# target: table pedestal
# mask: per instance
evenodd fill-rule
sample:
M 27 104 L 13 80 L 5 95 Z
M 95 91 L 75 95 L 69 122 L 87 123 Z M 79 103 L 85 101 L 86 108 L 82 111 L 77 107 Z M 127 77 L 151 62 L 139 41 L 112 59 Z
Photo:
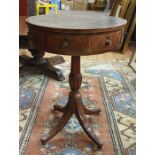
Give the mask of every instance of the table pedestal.
M 20 61 L 23 65 L 24 66 L 26 64 L 32 66 L 37 67 L 37 70 L 43 74 L 47 76 L 51 77 L 59 81 L 63 81 L 65 79 L 61 70 L 56 68 L 56 67 L 53 66 L 59 64 L 60 64 L 64 62 L 65 62 L 65 61 L 62 56 L 57 56 L 46 59 L 44 58 L 43 57 L 45 53 L 45 52 L 38 50 L 32 49 L 34 50 L 30 49 L 29 50 L 31 53 L 33 57 L 34 58 L 32 58 L 28 56 L 20 56 Z
M 55 128 L 52 129 L 50 133 L 46 136 L 42 137 L 41 141 L 43 145 L 48 141 L 62 130 L 69 120 L 73 114 L 75 114 L 80 124 L 84 131 L 88 136 L 97 146 L 100 149 L 102 146 L 103 145 L 99 138 L 95 135 L 93 131 L 89 128 L 87 119 L 86 118 L 85 114 L 91 115 L 92 114 L 100 114 L 98 113 L 102 110 L 98 109 L 90 110 L 85 107 L 82 101 L 82 99 L 79 90 L 81 86 L 82 80 L 82 76 L 80 72 L 80 56 L 72 56 L 71 63 L 71 72 L 69 76 L 69 82 L 71 90 L 70 94 L 69 92 L 69 97 L 67 105 L 64 107 L 63 107 L 56 105 L 55 104 L 54 109 L 59 111 L 63 112 L 63 116 L 62 117 L 59 121 Z

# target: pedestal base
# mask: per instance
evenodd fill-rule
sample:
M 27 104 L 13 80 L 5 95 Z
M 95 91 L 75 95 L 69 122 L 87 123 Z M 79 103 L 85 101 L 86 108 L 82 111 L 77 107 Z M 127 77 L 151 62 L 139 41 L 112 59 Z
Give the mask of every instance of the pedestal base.
M 79 92 L 75 93 L 71 92 L 70 91 L 69 98 L 67 105 L 64 107 L 63 107 L 56 105 L 54 107 L 55 110 L 60 110 L 58 111 L 64 112 L 63 115 L 59 121 L 55 128 L 53 128 L 49 134 L 41 138 L 41 141 L 43 145 L 62 130 L 65 126 L 73 114 L 76 116 L 80 124 L 84 131 L 91 140 L 97 145 L 98 149 L 102 148 L 102 142 L 100 140 L 89 127 L 88 122 L 85 116 L 85 114 L 90 114 L 88 115 L 95 114 L 99 114 L 99 113 L 101 110 L 100 109 L 90 110 L 84 107 L 81 96 Z
M 59 69 L 55 68 L 54 65 L 60 64 L 64 62 L 65 62 L 65 61 L 62 56 L 58 56 L 52 57 L 47 59 L 43 58 L 38 59 L 29 57 L 27 56 L 20 56 L 19 60 L 22 65 L 22 67 L 21 68 L 26 65 L 28 65 L 32 67 L 33 66 L 41 73 L 45 75 L 53 78 L 59 81 L 62 81 L 66 78 L 63 76 L 63 72 Z
M 91 115 L 92 114 L 100 114 L 98 113 L 102 110 L 98 109 L 90 110 L 86 108 L 83 104 L 81 96 L 79 90 L 81 86 L 82 80 L 82 75 L 80 72 L 80 56 L 72 56 L 71 63 L 71 72 L 69 76 L 69 82 L 71 90 L 70 94 L 69 92 L 69 97 L 67 105 L 64 107 L 63 107 L 56 105 L 55 104 L 54 109 L 59 111 L 64 112 L 62 117 L 59 121 L 55 128 L 53 128 L 49 134 L 41 138 L 41 141 L 43 145 L 62 130 L 65 126 L 73 114 L 76 116 L 80 124 L 84 131 L 91 140 L 96 144 L 99 149 L 101 148 L 103 144 L 102 143 L 100 140 L 89 127 L 88 122 L 85 116 L 85 114 Z

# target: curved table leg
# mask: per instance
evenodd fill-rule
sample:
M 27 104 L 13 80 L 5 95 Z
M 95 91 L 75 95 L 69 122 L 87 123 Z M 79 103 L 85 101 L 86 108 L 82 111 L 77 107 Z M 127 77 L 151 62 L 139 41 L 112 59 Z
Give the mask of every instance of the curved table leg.
M 53 106 L 54 110 L 56 110 L 61 112 L 65 112 L 66 110 L 66 106 L 55 105 Z
M 69 97 L 67 104 L 64 106 L 59 105 L 57 104 L 53 106 L 53 109 L 58 111 L 61 112 L 65 112 L 70 110 L 74 108 L 72 101 L 72 98 L 70 94 Z
M 50 134 L 45 137 L 44 136 L 41 140 L 42 144 L 44 144 L 53 137 L 60 131 L 63 129 L 72 115 L 73 114 L 75 114 L 78 120 L 84 131 L 93 142 L 97 145 L 99 149 L 101 149 L 103 144 L 102 143 L 99 138 L 95 135 L 91 129 L 89 128 L 87 118 L 86 120 L 85 113 L 92 115 L 90 114 L 98 114 L 100 111 L 100 109 L 90 110 L 83 106 L 81 95 L 79 91 L 81 84 L 82 80 L 82 76 L 80 72 L 80 57 L 78 56 L 72 56 L 71 65 L 71 72 L 69 76 L 69 83 L 71 88 L 71 92 L 69 93 L 69 97 L 67 105 L 63 107 L 55 104 L 54 109 L 65 113 L 63 115 L 62 117 L 55 128 L 52 129 Z
M 86 108 L 83 104 L 84 112 L 85 114 L 90 115 L 99 114 L 101 110 L 100 108 L 92 109 L 90 109 Z M 53 107 L 55 111 L 56 110 L 61 112 L 65 112 L 65 111 L 67 107 L 67 106 L 54 105 Z
M 88 124 L 88 122 L 85 116 L 83 106 L 81 104 L 77 104 L 77 112 L 76 110 L 75 114 L 81 126 L 87 135 L 98 147 L 98 149 L 101 149 L 103 144 L 100 140 L 89 127 Z
M 84 112 L 84 113 L 88 115 L 99 114 L 101 110 L 100 108 L 92 109 L 90 109 L 86 108 L 83 104 Z
M 46 136 L 44 136 L 41 138 L 41 142 L 43 145 L 46 144 L 47 141 L 49 140 L 61 131 L 67 123 L 68 121 L 71 117 L 73 112 L 71 112 L 73 111 L 69 109 L 66 111 L 65 112 L 58 122 L 58 124 L 54 127 L 56 128 L 51 129 L 50 133 Z

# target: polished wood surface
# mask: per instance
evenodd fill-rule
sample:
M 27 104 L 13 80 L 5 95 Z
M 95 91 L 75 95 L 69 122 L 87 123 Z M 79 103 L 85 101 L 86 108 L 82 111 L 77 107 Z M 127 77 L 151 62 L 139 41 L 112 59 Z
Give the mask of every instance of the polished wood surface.
M 30 17 L 26 19 L 29 28 L 28 33 L 30 48 L 34 49 L 46 51 L 57 54 L 68 55 L 72 56 L 71 59 L 71 69 L 69 77 L 70 91 L 67 106 L 63 107 L 56 105 L 55 104 L 54 109 L 60 111 L 64 113 L 62 117 L 59 121 L 56 127 L 52 129 L 50 133 L 41 139 L 42 144 L 46 144 L 48 141 L 62 130 L 72 115 L 75 114 L 81 126 L 90 139 L 96 144 L 98 148 L 101 148 L 103 144 L 97 136 L 93 132 L 89 127 L 85 114 L 89 114 L 90 115 L 95 114 L 99 114 L 100 109 L 94 109 L 92 110 L 88 109 L 83 105 L 81 95 L 79 91 L 81 86 L 82 80 L 82 75 L 80 71 L 80 56 L 87 55 L 91 55 L 103 53 L 113 49 L 113 50 L 117 50 L 120 46 L 122 42 L 124 29 L 127 20 L 106 16 L 102 12 L 70 11 L 59 11 L 59 14 L 43 15 Z
M 67 105 L 64 107 L 59 106 L 55 105 L 54 108 L 54 109 L 65 113 L 63 114 L 62 118 L 59 121 L 56 127 L 52 129 L 48 135 L 42 137 L 41 141 L 43 145 L 44 144 L 61 131 L 65 126 L 73 114 L 75 114 L 81 126 L 89 138 L 96 144 L 99 149 L 101 148 L 103 144 L 100 140 L 94 133 L 91 129 L 88 124 L 88 122 L 85 116 L 85 114 L 90 114 L 88 115 L 96 114 L 100 114 L 98 113 L 102 110 L 98 109 L 95 109 L 91 110 L 86 108 L 83 104 L 81 95 L 79 91 L 82 81 L 82 75 L 80 71 L 80 56 L 72 56 L 71 63 L 71 71 L 69 77 L 69 81 L 71 92 L 69 93 L 69 97 Z
M 45 50 L 52 53 L 58 54 L 75 56 L 90 55 L 98 54 L 106 52 L 112 50 L 118 50 L 121 45 L 124 31 L 124 27 L 126 23 L 126 20 L 109 16 L 105 16 L 102 12 L 80 11 L 61 11 L 57 14 L 43 15 L 37 16 L 33 16 L 26 19 L 29 29 L 30 44 L 33 48 Z

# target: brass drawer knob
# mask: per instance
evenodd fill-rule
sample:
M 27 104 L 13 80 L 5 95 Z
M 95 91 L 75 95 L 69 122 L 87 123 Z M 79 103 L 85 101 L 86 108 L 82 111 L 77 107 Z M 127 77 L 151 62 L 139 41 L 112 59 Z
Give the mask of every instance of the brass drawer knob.
M 61 46 L 63 47 L 61 48 L 64 48 L 68 46 L 69 44 L 65 39 L 64 41 Z
M 112 42 L 108 37 L 105 41 L 105 46 L 109 46 L 113 43 Z

